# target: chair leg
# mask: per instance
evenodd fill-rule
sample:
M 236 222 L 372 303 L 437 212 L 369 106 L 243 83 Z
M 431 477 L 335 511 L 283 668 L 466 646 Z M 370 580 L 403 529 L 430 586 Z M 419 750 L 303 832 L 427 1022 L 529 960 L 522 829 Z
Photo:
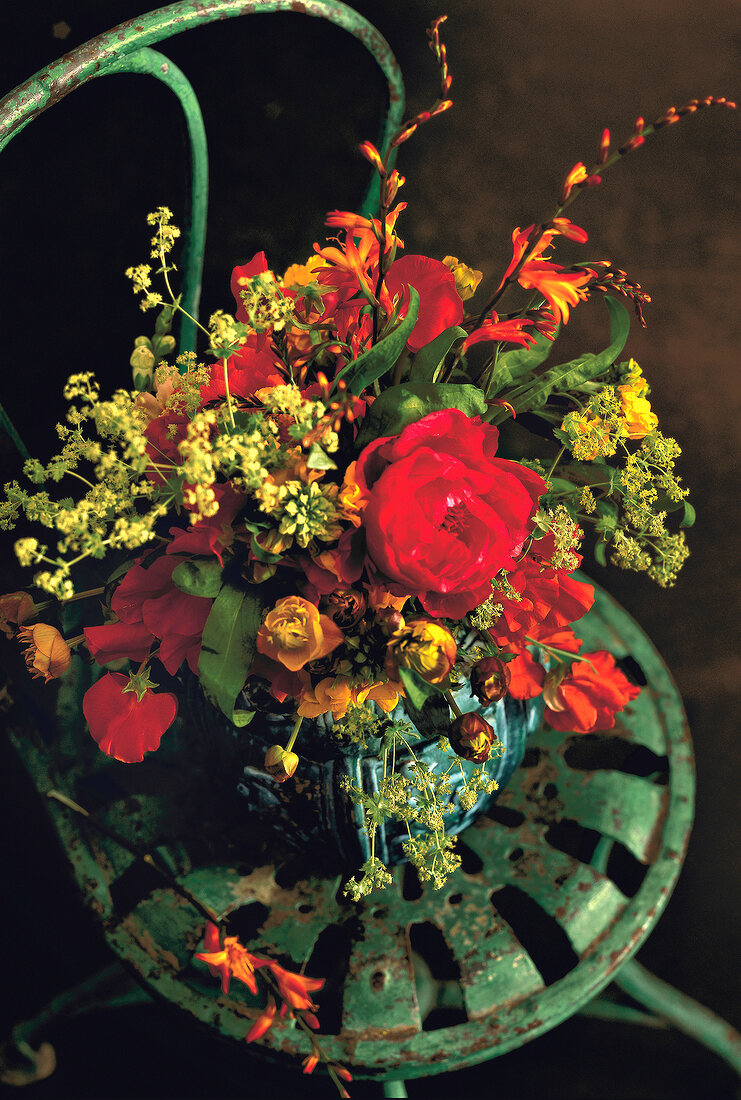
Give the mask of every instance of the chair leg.
M 52 1044 L 40 1040 L 46 1028 L 59 1020 L 109 1008 L 126 1007 L 152 1003 L 152 999 L 129 975 L 119 963 L 114 963 L 53 999 L 32 1019 L 21 1022 L 14 1027 L 9 1038 L 0 1046 L 0 1082 L 12 1086 L 20 1086 L 49 1077 L 56 1067 L 56 1056 Z
M 723 1059 L 741 1076 L 741 1035 L 725 1021 L 705 1007 L 656 977 L 633 958 L 621 966 L 613 979 L 616 985 L 636 1001 L 679 1030 L 690 1036 Z

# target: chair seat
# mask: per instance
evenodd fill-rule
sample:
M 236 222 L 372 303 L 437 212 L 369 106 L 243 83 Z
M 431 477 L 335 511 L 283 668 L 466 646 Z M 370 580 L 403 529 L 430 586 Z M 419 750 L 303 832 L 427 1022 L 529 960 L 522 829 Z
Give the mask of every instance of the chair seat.
M 692 748 L 681 702 L 663 662 L 638 625 L 599 588 L 593 610 L 577 625 L 586 652 L 605 647 L 647 684 L 611 730 L 582 737 L 545 729 L 532 738 L 523 764 L 490 812 L 461 835 L 462 866 L 440 891 L 420 887 L 410 867 L 396 868 L 393 885 L 357 906 L 343 899 L 341 880 L 307 877 L 311 858 L 280 860 L 233 790 L 220 744 L 199 738 L 185 720 L 142 765 L 126 766 L 103 756 L 84 734 L 78 701 L 87 684 L 87 667 L 76 660 L 60 690 L 55 730 L 14 729 L 13 738 L 40 792 L 55 787 L 81 802 L 102 823 L 166 858 L 182 884 L 220 913 L 231 913 L 230 928 L 252 950 L 277 956 L 288 965 L 328 980 L 319 998 L 322 1044 L 357 1076 L 407 1078 L 463 1068 L 511 1050 L 566 1019 L 598 994 L 645 939 L 664 907 L 680 870 L 691 825 L 694 783 Z M 49 808 L 85 901 L 102 921 L 108 942 L 148 989 L 240 1044 L 262 1004 L 236 981 L 225 998 L 203 964 L 192 961 L 203 931 L 203 919 L 187 901 L 161 883 L 154 871 L 55 803 Z M 280 1020 L 251 1051 L 294 1058 L 309 1053 L 308 1039 L 290 1024 Z

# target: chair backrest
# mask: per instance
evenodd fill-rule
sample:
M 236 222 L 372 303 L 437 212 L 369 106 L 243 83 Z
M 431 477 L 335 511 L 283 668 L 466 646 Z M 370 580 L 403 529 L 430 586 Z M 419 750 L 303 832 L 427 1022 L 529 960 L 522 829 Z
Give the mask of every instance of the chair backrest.
M 379 147 L 385 152 L 392 135 L 400 126 L 406 100 L 400 70 L 386 40 L 364 17 L 339 0 L 203 0 L 183 0 L 132 19 L 91 40 L 40 71 L 0 100 L 0 151 L 35 118 L 89 80 L 114 73 L 142 73 L 153 77 L 168 86 L 179 100 L 185 118 L 190 146 L 190 206 L 184 229 L 182 305 L 187 312 L 197 319 L 205 249 L 209 177 L 207 141 L 201 111 L 195 92 L 184 73 L 152 45 L 206 23 L 251 14 L 290 12 L 323 18 L 347 30 L 362 43 L 378 63 L 388 83 L 389 105 Z M 195 350 L 196 324 L 182 316 L 180 332 L 180 351 Z M 0 424 L 25 459 L 29 454 L 12 422 L 0 404 Z M 362 206 L 368 214 L 378 210 L 373 181 Z

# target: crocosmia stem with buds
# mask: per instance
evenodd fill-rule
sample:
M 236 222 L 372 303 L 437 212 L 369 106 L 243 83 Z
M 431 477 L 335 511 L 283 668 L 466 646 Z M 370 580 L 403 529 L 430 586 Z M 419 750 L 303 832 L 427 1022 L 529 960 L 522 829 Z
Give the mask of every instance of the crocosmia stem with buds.
M 323 720 L 341 741 L 381 739 L 385 770 L 380 798 L 348 784 L 347 794 L 363 808 L 370 838 L 388 816 L 427 822 L 429 837 L 404 849 L 422 877 L 438 887 L 460 862 L 443 824 L 450 797 L 445 775 L 408 771 L 418 733 L 407 719 L 433 698 L 449 710 L 449 731 L 442 744 L 454 768 L 461 760 L 476 763 L 459 797 L 464 807 L 494 786 L 486 766 L 500 748 L 492 725 L 477 712 L 460 712 L 454 693 L 466 682 L 483 707 L 506 697 L 544 700 L 546 722 L 556 730 L 583 733 L 608 729 L 639 692 L 607 651 L 583 653 L 574 625 L 591 608 L 595 590 L 579 576 L 585 531 L 597 562 L 646 573 L 661 586 L 672 586 L 688 552 L 684 534 L 694 515 L 674 466 L 681 448 L 660 430 L 644 371 L 625 349 L 632 316 L 642 324 L 649 295 L 611 260 L 560 263 L 560 242 L 587 243 L 588 231 L 570 218 L 580 193 L 601 183 L 607 170 L 658 131 L 703 108 L 735 104 L 711 97 L 669 109 L 651 125 L 641 119 L 617 145 L 604 130 L 593 155 L 554 181 L 554 208 L 490 246 L 500 273 L 486 286 L 472 257 L 418 254 L 403 241 L 403 178 L 395 164 L 407 140 L 453 105 L 440 18 L 427 33 L 440 76 L 439 92 L 429 109 L 406 121 L 383 150 L 366 140 L 359 149 L 377 175 L 378 197 L 374 212 L 331 211 L 327 217 L 328 239 L 281 274 L 261 251 L 231 272 L 232 310 L 217 311 L 201 329 L 204 353 L 175 356 L 172 326 L 181 308 L 173 259 L 180 232 L 165 206 L 149 215 L 153 261 L 127 270 L 144 311 L 155 312 L 154 332 L 137 338 L 131 360 L 135 388 L 103 398 L 91 373 L 70 376 L 65 393 L 70 405 L 58 456 L 25 464 L 26 482 L 7 484 L 0 517 L 7 528 L 21 517 L 42 523 L 41 538 L 23 534 L 15 545 L 20 563 L 34 568 L 35 595 L 18 592 L 0 597 L 4 630 L 17 635 L 30 671 L 47 681 L 64 673 L 74 648 L 103 669 L 83 702 L 89 731 L 102 751 L 133 767 L 165 740 L 178 708 L 178 682 L 196 676 L 209 702 L 239 728 L 267 713 L 286 716 L 291 736 L 267 749 L 264 769 L 277 785 L 301 780 L 301 724 Z M 321 986 L 254 955 L 212 927 L 199 958 L 227 981 L 267 982 L 266 1009 L 247 1038 L 254 1039 L 286 1011 L 313 1028 L 312 992 Z M 605 302 L 605 344 L 563 364 L 552 351 L 574 310 L 593 297 Z M 69 601 L 85 598 L 89 611 L 79 635 L 69 639 L 50 622 Z M 347 888 L 355 899 L 390 881 L 374 848 L 372 858 Z M 111 580 L 103 587 L 79 592 L 76 577 L 86 558 L 111 560 Z M 514 419 L 536 432 L 538 458 L 514 454 L 506 436 Z M 305 1072 L 322 1057 L 316 1043 Z

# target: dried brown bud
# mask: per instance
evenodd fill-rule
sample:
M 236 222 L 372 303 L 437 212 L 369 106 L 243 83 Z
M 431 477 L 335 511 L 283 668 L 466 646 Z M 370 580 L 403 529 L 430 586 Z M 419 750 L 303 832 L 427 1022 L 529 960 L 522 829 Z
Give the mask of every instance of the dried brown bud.
M 320 600 L 320 611 L 327 615 L 342 630 L 346 632 L 356 626 L 364 614 L 366 607 L 365 597 L 359 592 L 349 587 L 337 589 Z
M 494 731 L 490 724 L 475 712 L 468 712 L 455 719 L 451 725 L 448 735 L 453 750 L 464 759 L 478 763 L 483 763 L 489 758 L 492 744 L 496 739 Z
M 510 671 L 505 662 L 496 657 L 487 657 L 477 662 L 472 668 L 470 678 L 472 692 L 483 705 L 497 702 L 507 693 L 511 676 Z
M 278 744 L 272 746 L 267 750 L 264 761 L 264 768 L 277 782 L 283 783 L 294 775 L 300 759 L 295 753 L 288 751 Z

